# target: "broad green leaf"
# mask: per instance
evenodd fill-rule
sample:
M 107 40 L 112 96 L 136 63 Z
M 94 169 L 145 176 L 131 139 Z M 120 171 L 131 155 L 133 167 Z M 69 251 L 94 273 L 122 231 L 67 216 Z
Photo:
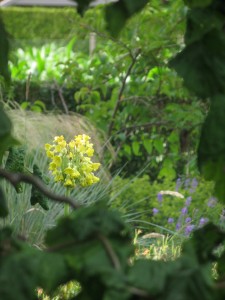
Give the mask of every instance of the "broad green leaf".
M 27 248 L 16 251 L 5 257 L 0 266 L 0 299 L 9 300 L 33 300 L 37 299 L 36 291 L 37 287 L 41 287 L 49 292 L 53 292 L 60 284 L 64 283 L 67 278 L 66 273 L 66 265 L 61 255 L 52 253 L 46 253 L 27 246 Z
M 132 144 L 132 148 L 134 155 L 138 156 L 140 154 L 139 149 L 140 151 L 140 143 L 137 141 L 133 141 Z
M 105 18 L 107 22 L 107 28 L 112 35 L 116 37 L 125 25 L 126 22 L 128 18 L 129 18 L 134 14 L 141 10 L 148 2 L 148 0 L 131 1 L 129 0 L 119 0 L 119 1 L 107 6 L 106 9 L 106 16 Z
M 184 3 L 191 8 L 201 7 L 205 7 L 209 5 L 214 1 L 212 0 L 184 0 Z
M 157 138 L 155 140 L 154 138 L 153 145 L 154 143 L 154 147 L 158 152 L 159 154 L 163 154 L 164 150 L 163 141 Z
M 6 31 L 5 28 L 3 21 L 2 22 L 1 11 L 0 13 L 0 75 L 7 81 L 5 82 L 9 82 L 10 78 L 10 76 L 8 67 L 8 63 L 9 45 L 8 36 Z
M 148 154 L 151 154 L 152 153 L 153 145 L 152 140 L 148 139 L 144 139 L 143 142 L 143 144 Z
M 77 1 L 73 0 L 77 3 L 77 8 L 78 14 L 79 12 L 82 16 L 84 14 L 85 10 L 87 10 L 89 6 L 91 3 L 92 2 L 94 2 L 94 0 L 75 0 Z
M 5 218 L 8 214 L 8 209 L 6 201 L 5 196 L 1 188 L 0 189 L 0 218 Z
M 14 145 L 18 144 L 18 142 L 11 136 L 11 132 L 12 126 L 11 122 L 9 118 L 3 109 L 2 105 L 0 103 L 0 165 L 2 161 L 2 158 L 6 150 L 8 150 L 8 148 Z
M 170 61 L 170 64 L 184 80 L 184 84 L 193 92 L 198 96 L 203 98 L 207 98 L 211 96 L 217 95 L 219 93 L 225 93 L 225 68 L 220 67 L 225 64 L 225 53 L 223 49 L 225 49 L 225 36 L 222 30 L 212 30 L 206 34 L 199 40 L 186 46 L 183 51 L 178 54 L 174 59 Z
M 176 172 L 173 166 L 173 161 L 169 160 L 170 159 L 165 159 L 163 162 L 162 167 L 160 171 L 158 176 L 160 177 L 158 178 L 164 178 L 164 177 L 169 180 L 172 180 L 176 178 Z
M 205 9 L 194 9 L 189 11 L 187 18 L 187 24 L 185 36 L 185 41 L 186 45 L 188 45 L 194 42 L 196 42 L 203 38 L 206 34 L 213 30 L 217 29 L 218 30 L 222 30 L 222 29 L 224 25 L 224 16 L 220 13 L 217 11 L 212 9 L 212 8 L 209 8 Z
M 175 263 L 159 261 L 141 260 L 137 260 L 134 264 L 130 269 L 128 275 L 128 280 L 131 285 L 135 287 L 143 290 L 149 292 L 150 295 L 154 296 L 163 292 L 166 286 L 167 277 L 172 274 L 177 267 Z
M 225 202 L 225 130 L 224 132 L 225 124 L 225 95 L 219 95 L 212 98 L 212 103 L 207 117 L 206 118 L 202 128 L 198 150 L 198 164 L 200 171 L 206 180 L 215 180 L 215 193 L 218 198 L 223 202 Z
M 221 229 L 213 224 L 211 223 L 210 223 L 199 229 L 194 232 L 192 237 L 191 239 L 186 241 L 183 246 L 183 253 L 190 256 L 194 255 L 197 260 L 200 264 L 209 263 L 215 260 L 214 251 L 225 239 L 225 233 L 221 231 Z

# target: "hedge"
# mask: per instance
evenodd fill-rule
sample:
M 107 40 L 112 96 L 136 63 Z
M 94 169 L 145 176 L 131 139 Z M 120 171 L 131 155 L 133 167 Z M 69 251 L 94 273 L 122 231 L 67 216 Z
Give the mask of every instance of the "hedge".
M 51 8 L 29 7 L 8 7 L 1 9 L 3 20 L 5 24 L 7 30 L 11 36 L 12 39 L 17 40 L 62 40 L 71 38 L 79 30 L 79 26 L 75 26 L 80 23 L 80 17 L 74 8 Z

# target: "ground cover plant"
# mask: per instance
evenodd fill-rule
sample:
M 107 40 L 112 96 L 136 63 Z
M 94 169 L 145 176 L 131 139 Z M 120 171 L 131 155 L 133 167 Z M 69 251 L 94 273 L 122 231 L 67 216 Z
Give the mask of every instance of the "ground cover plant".
M 209 223 L 193 232 L 191 238 L 187 238 L 182 246 L 181 255 L 176 259 L 168 261 L 135 258 L 135 250 L 131 228 L 124 221 L 120 214 L 115 210 L 109 210 L 104 202 L 99 202 L 93 205 L 82 206 L 73 199 L 65 196 L 52 193 L 41 183 L 40 178 L 22 173 L 13 173 L 1 167 L 0 175 L 17 189 L 19 184 L 23 183 L 30 184 L 40 192 L 53 201 L 62 203 L 71 207 L 72 213 L 61 218 L 55 227 L 46 232 L 43 251 L 32 247 L 20 236 L 14 236 L 11 227 L 4 227 L 0 232 L 0 296 L 4 299 L 29 299 L 35 299 L 40 288 L 50 294 L 54 292 L 59 285 L 74 280 L 80 283 L 81 289 L 78 295 L 72 297 L 76 299 L 122 299 L 199 299 L 199 295 L 204 299 L 223 299 L 225 294 L 224 283 L 224 248 L 225 234 L 221 227 Z M 224 203 L 224 133 L 223 129 L 224 87 L 224 73 L 220 66 L 224 64 L 224 13 L 223 2 L 218 0 L 184 1 L 189 8 L 187 15 L 187 23 L 184 48 L 170 61 L 170 65 L 182 76 L 187 87 L 203 99 L 207 99 L 210 104 L 209 114 L 204 122 L 198 147 L 198 162 L 201 173 L 209 180 L 215 180 L 214 192 L 220 202 Z M 134 2 L 121 0 L 105 10 L 109 29 L 115 36 L 121 30 L 127 19 L 142 8 L 148 1 Z M 19 142 L 12 135 L 12 125 L 5 111 L 0 106 L 0 136 L 1 140 L 0 157 L 1 163 L 6 151 Z M 2 32 L 1 37 L 5 43 L 0 43 L 3 53 L 0 60 L 1 72 L 7 81 L 7 37 L 3 23 L 0 27 Z M 4 194 L 1 189 L 0 216 L 4 219 L 8 214 L 8 209 Z M 92 1 L 78 1 L 80 13 Z M 211 270 L 216 264 L 216 277 Z M 214 22 L 207 22 L 210 16 Z M 190 197 L 187 202 L 186 207 L 190 204 Z M 159 198 L 164 195 L 161 190 Z M 113 22 L 116 14 L 117 22 Z

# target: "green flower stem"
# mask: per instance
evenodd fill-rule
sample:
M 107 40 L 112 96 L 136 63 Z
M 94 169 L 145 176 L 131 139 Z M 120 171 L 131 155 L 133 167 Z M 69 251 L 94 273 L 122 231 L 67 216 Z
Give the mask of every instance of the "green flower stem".
M 65 204 L 64 207 L 64 215 L 67 216 L 69 215 L 70 211 L 70 206 L 67 204 Z M 66 192 L 65 195 L 66 197 L 70 197 L 70 192 L 71 192 L 70 188 L 66 188 Z

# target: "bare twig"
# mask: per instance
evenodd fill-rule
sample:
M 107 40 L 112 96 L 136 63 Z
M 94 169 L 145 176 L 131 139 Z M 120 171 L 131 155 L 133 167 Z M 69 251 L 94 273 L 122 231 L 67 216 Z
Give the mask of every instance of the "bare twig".
M 31 80 L 32 73 L 29 73 L 28 76 L 26 83 L 26 89 L 25 96 L 25 100 L 28 101 L 29 99 L 30 84 Z
M 113 264 L 114 268 L 119 271 L 121 268 L 120 262 L 110 243 L 108 239 L 104 236 L 102 234 L 98 234 L 98 238 L 102 243 Z
M 169 122 L 167 121 L 163 122 L 163 121 L 159 122 L 151 122 L 140 124 L 135 125 L 127 127 L 124 127 L 117 131 L 117 133 L 118 133 L 122 132 L 127 131 L 127 132 L 135 130 L 142 128 L 149 128 L 153 126 L 157 126 L 168 125 Z
M 109 125 L 107 136 L 110 137 L 112 130 L 114 126 L 115 121 L 115 117 L 119 108 L 120 102 L 121 104 L 122 96 L 122 95 L 124 91 L 126 84 L 127 79 L 131 72 L 134 66 L 141 51 L 141 49 L 137 49 L 135 54 L 134 55 L 132 59 L 132 61 L 123 79 L 121 87 L 119 91 L 118 98 L 113 111 L 111 123 Z
M 61 89 L 57 82 L 55 80 L 55 86 L 58 92 L 58 94 L 62 103 L 62 105 L 64 109 L 66 114 L 69 114 L 69 112 L 68 108 L 66 104 L 66 101 L 65 100 Z
M 37 177 L 33 175 L 29 175 L 21 173 L 13 173 L 9 172 L 4 169 L 0 168 L 0 178 L 4 178 L 7 180 L 15 187 L 20 183 L 22 182 L 26 183 L 31 184 L 37 188 L 39 190 L 48 198 L 56 202 L 63 203 L 70 205 L 73 209 L 77 209 L 81 206 L 76 203 L 74 203 L 72 199 L 61 195 L 57 195 L 46 188 L 46 187 L 41 180 Z

